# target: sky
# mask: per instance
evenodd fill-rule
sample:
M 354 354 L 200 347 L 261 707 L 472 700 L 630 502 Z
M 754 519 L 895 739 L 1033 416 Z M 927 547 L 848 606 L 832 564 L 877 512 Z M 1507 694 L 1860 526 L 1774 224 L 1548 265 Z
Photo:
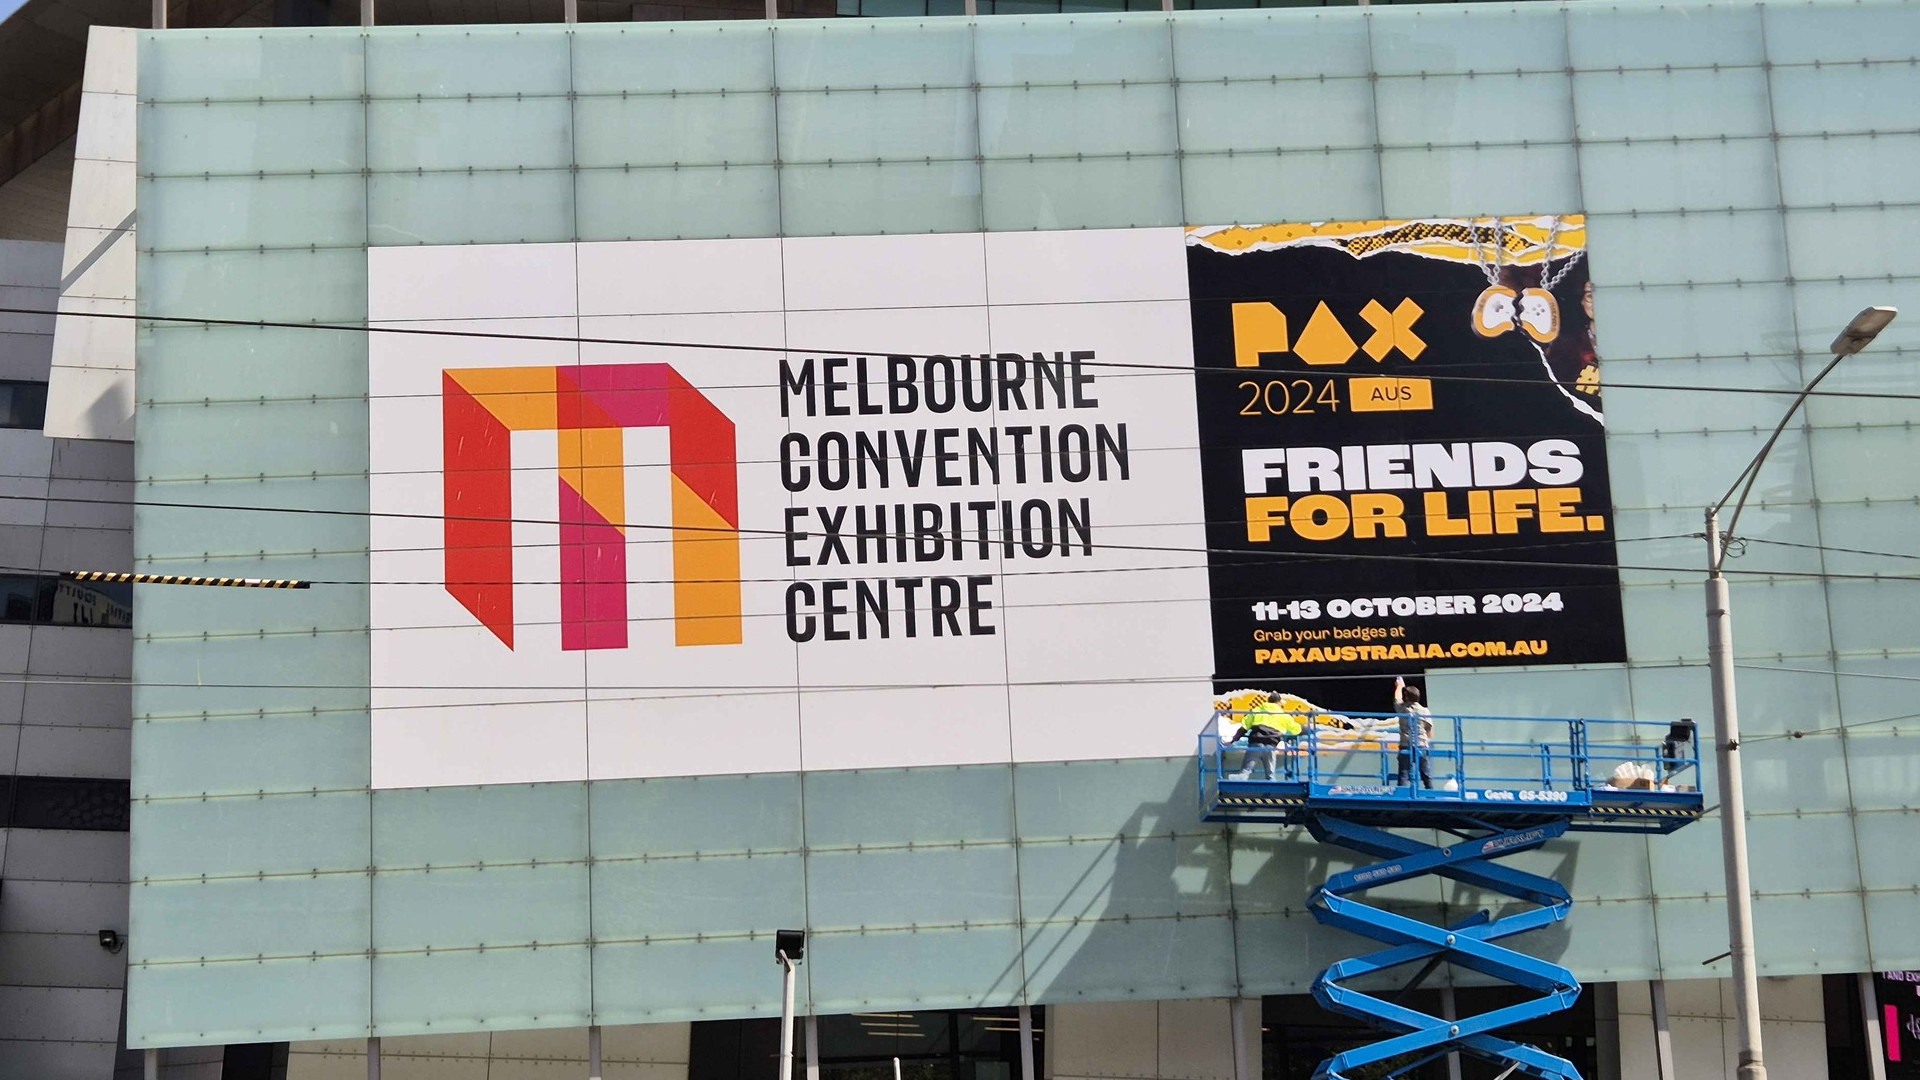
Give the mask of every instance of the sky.
M 26 0 L 0 0 L 0 23 L 10 17 L 24 4 Z

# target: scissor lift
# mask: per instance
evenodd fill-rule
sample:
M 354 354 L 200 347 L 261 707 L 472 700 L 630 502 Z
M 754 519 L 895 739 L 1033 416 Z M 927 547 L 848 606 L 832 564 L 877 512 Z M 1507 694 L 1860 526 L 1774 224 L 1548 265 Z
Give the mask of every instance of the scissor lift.
M 1570 831 L 1668 833 L 1701 817 L 1698 746 L 1691 723 L 1437 715 L 1430 745 L 1410 747 L 1409 784 L 1401 784 L 1399 721 L 1393 714 L 1295 713 L 1305 731 L 1272 751 L 1227 742 L 1242 724 L 1271 723 L 1271 715 L 1216 713 L 1200 736 L 1200 804 L 1206 821 L 1302 824 L 1318 839 L 1381 861 L 1331 875 L 1308 899 L 1317 921 L 1385 944 L 1379 951 L 1334 963 L 1316 978 L 1311 991 L 1322 1007 L 1370 1023 L 1384 1037 L 1321 1062 L 1315 1080 L 1348 1080 L 1355 1070 L 1390 1062 L 1388 1077 L 1398 1077 L 1451 1052 L 1487 1059 L 1508 1074 L 1552 1080 L 1581 1080 L 1574 1064 L 1534 1047 L 1499 1037 L 1502 1029 L 1572 1007 L 1581 987 L 1568 968 L 1500 945 L 1498 941 L 1564 920 L 1573 902 L 1565 887 L 1551 878 L 1499 864 L 1498 860 L 1540 847 Z M 1346 985 L 1359 978 L 1417 963 L 1409 990 L 1446 962 L 1530 991 L 1537 997 L 1482 1014 L 1448 1020 Z M 1433 925 L 1361 900 L 1367 890 L 1436 874 L 1534 906 L 1499 918 L 1484 910 L 1452 925 Z M 1432 831 L 1454 839 L 1432 844 L 1395 830 Z M 1420 787 L 1418 760 L 1429 757 L 1435 788 Z M 1273 778 L 1245 767 L 1271 752 Z M 1633 764 L 1642 775 L 1613 782 L 1620 763 Z

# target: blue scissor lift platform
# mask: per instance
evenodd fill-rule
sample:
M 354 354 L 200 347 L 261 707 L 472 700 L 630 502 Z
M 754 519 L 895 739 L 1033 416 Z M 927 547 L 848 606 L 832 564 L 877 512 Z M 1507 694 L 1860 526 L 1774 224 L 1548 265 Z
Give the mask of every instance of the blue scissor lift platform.
M 1564 1059 L 1497 1035 L 1501 1029 L 1572 1007 L 1581 989 L 1569 970 L 1495 942 L 1564 920 L 1573 899 L 1554 879 L 1499 864 L 1499 859 L 1533 850 L 1569 832 L 1668 833 L 1701 817 L 1698 745 L 1691 723 L 1433 714 L 1433 735 L 1402 763 L 1398 715 L 1291 710 L 1302 732 L 1274 748 L 1230 742 L 1243 725 L 1274 724 L 1273 711 L 1216 712 L 1200 735 L 1200 804 L 1206 821 L 1304 825 L 1317 839 L 1381 861 L 1332 875 L 1309 896 L 1309 909 L 1319 922 L 1384 943 L 1384 949 L 1334 964 L 1316 978 L 1311 991 L 1322 1007 L 1366 1022 L 1384 1032 L 1380 1040 L 1342 1052 L 1318 1066 L 1315 1080 L 1345 1080 L 1358 1070 L 1387 1063 L 1393 1078 L 1454 1051 L 1489 1060 L 1508 1074 L 1554 1080 L 1579 1080 L 1578 1069 Z M 1352 980 L 1417 963 L 1409 990 L 1443 963 L 1457 965 L 1535 993 L 1529 1000 L 1470 1017 L 1442 1019 L 1347 985 Z M 1533 906 L 1495 919 L 1487 910 L 1449 926 L 1434 925 L 1366 903 L 1359 895 L 1371 889 L 1434 874 Z M 1434 788 L 1419 784 L 1421 757 L 1432 769 Z M 1438 844 L 1396 830 L 1444 834 Z

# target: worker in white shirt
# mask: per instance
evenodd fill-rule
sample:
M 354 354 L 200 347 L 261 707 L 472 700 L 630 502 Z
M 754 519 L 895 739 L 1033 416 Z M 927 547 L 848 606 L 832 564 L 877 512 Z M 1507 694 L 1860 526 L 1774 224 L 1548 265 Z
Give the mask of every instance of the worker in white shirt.
M 1432 787 L 1429 749 L 1433 727 L 1430 711 L 1424 703 L 1420 688 L 1406 686 L 1404 677 L 1396 677 L 1394 689 L 1394 703 L 1399 723 L 1398 784 L 1404 786 L 1409 783 L 1415 760 L 1422 789 Z

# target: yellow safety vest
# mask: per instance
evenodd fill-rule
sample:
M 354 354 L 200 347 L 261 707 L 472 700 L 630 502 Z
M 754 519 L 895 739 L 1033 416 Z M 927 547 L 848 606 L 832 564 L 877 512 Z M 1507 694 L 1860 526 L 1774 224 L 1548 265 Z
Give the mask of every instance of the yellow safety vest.
M 1304 729 L 1296 714 L 1289 712 L 1272 702 L 1266 702 L 1255 706 L 1243 720 L 1243 726 L 1247 728 L 1262 724 L 1274 728 L 1284 736 L 1291 737 L 1298 737 Z

